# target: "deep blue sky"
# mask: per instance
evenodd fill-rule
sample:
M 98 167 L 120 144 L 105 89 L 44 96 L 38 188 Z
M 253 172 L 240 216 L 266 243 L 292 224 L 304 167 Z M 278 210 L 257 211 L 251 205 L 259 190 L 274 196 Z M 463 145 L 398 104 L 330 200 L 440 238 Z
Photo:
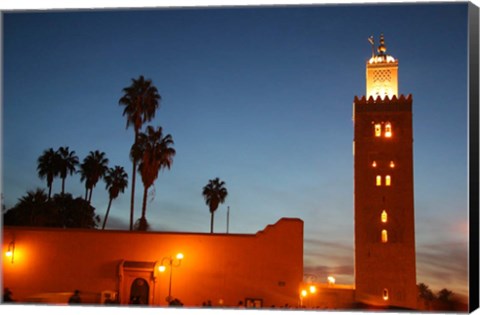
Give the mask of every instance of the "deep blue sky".
M 202 188 L 212 178 L 219 177 L 225 181 L 230 195 L 215 215 L 215 232 L 226 232 L 226 206 L 230 206 L 230 231 L 234 233 L 254 233 L 284 217 L 298 217 L 305 221 L 305 273 L 314 273 L 323 281 L 329 273 L 335 275 L 339 283 L 353 283 L 353 205 L 352 106 L 354 95 L 365 95 L 365 63 L 372 53 L 367 37 L 384 34 L 389 55 L 399 59 L 399 93 L 413 95 L 415 198 L 417 282 L 424 282 L 436 290 L 446 287 L 458 293 L 467 294 L 467 209 L 467 4 L 331 5 L 277 7 L 60 11 L 56 12 L 8 13 L 3 14 L 3 193 L 6 206 L 11 207 L 28 190 L 47 185 L 37 177 L 36 160 L 45 149 L 69 146 L 82 160 L 91 150 L 105 151 L 112 165 L 123 165 L 131 177 L 131 164 L 127 156 L 133 139 L 133 129 L 128 129 L 118 102 L 123 88 L 141 74 L 152 80 L 162 96 L 161 106 L 151 124 L 161 126 L 173 137 L 177 153 L 171 170 L 162 172 L 155 184 L 155 194 L 148 206 L 147 218 L 154 230 L 208 232 L 210 216 L 201 194 Z M 107 228 L 128 228 L 130 188 L 113 203 Z M 103 181 L 94 189 L 92 201 L 98 214 L 104 215 L 109 200 Z M 67 178 L 66 189 L 75 196 L 83 196 L 84 190 L 79 175 Z M 141 209 L 142 187 L 137 180 L 136 219 Z M 60 179 L 54 182 L 54 192 L 60 191 Z

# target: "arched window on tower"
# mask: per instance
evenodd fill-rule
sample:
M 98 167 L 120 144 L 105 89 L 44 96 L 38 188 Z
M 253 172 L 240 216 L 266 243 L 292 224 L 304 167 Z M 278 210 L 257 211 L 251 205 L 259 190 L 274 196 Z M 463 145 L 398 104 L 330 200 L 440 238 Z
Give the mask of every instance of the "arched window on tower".
M 388 216 L 386 211 L 384 209 L 381 214 L 381 221 L 384 223 L 386 223 L 388 219 Z
M 377 123 L 376 125 L 375 123 L 374 129 L 375 127 L 374 131 L 375 129 L 375 135 L 376 137 L 380 137 L 381 135 L 381 124 Z
M 386 175 L 385 180 L 385 185 L 387 186 L 391 186 L 391 177 L 390 175 Z
M 381 175 L 377 175 L 376 178 L 376 186 L 381 186 L 382 182 Z
M 385 137 L 389 138 L 392 137 L 392 127 L 390 122 L 387 122 L 385 125 Z
M 389 298 L 388 289 L 384 288 L 383 291 L 383 300 L 387 301 Z
M 387 243 L 388 241 L 388 235 L 387 230 L 382 230 L 381 235 L 381 239 L 382 243 Z

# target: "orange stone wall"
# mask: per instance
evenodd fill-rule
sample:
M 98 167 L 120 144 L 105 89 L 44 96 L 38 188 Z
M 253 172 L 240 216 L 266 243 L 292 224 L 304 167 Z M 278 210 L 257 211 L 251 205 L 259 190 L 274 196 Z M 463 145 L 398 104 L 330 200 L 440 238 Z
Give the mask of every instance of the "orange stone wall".
M 264 306 L 296 305 L 298 301 L 298 289 L 303 277 L 303 220 L 284 218 L 255 234 L 221 234 L 84 230 L 77 229 L 25 228 L 5 227 L 3 233 L 3 286 L 12 289 L 15 300 L 26 301 L 45 293 L 71 292 L 77 288 L 85 295 L 97 296 L 104 290 L 118 291 L 120 303 L 129 303 L 131 282 L 140 277 L 149 283 L 149 304 L 166 305 L 165 299 L 168 295 L 169 269 L 162 273 L 157 270 L 163 258 L 181 252 L 185 255 L 180 266 L 173 269 L 172 282 L 172 296 L 181 300 L 185 306 L 200 306 L 209 299 L 214 306 L 235 306 L 248 298 L 260 300 Z M 4 255 L 13 236 L 15 240 L 15 250 L 13 263 Z M 92 303 L 101 302 L 93 298 Z M 140 268 L 132 268 L 137 264 Z

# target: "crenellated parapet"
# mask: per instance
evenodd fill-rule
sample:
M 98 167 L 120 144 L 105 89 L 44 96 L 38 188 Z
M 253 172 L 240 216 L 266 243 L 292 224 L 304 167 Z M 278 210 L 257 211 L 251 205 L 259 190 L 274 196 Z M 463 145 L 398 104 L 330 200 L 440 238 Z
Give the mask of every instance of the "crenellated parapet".
M 382 99 L 379 95 L 375 98 L 372 96 L 369 97 L 363 96 L 360 98 L 357 96 L 354 97 L 354 101 L 355 111 L 411 111 L 413 99 L 412 94 L 405 95 L 401 94 L 398 98 L 395 94 L 391 97 L 386 97 Z

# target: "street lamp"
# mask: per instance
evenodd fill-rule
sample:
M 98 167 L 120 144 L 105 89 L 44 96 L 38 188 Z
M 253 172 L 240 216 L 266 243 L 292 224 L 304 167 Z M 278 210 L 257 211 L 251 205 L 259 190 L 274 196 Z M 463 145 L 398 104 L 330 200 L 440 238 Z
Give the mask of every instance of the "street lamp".
M 330 285 L 334 285 L 336 280 L 333 276 L 328 276 L 327 279 L 328 284 Z
M 171 257 L 166 257 L 162 258 L 161 263 L 161 264 L 158 268 L 160 272 L 164 272 L 166 269 L 165 262 L 170 266 L 169 281 L 169 290 L 168 295 L 166 299 L 167 303 L 172 301 L 171 291 L 172 283 L 172 275 L 173 267 L 179 267 L 184 256 L 182 253 L 178 253 L 175 257 L 169 256 Z
M 307 290 L 303 289 L 302 289 L 300 293 L 300 306 L 303 307 L 303 300 L 308 294 Z

